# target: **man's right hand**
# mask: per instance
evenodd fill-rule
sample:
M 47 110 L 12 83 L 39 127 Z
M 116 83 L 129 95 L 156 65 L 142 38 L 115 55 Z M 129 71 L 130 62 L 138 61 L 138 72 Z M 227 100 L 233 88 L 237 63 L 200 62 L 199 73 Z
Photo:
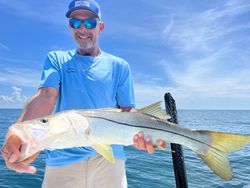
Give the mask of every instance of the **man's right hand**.
M 27 102 L 27 104 L 17 122 L 22 122 L 26 120 L 30 120 L 36 118 L 48 115 L 52 113 L 57 99 L 58 94 L 58 90 L 52 87 L 44 87 L 39 89 L 35 95 Z M 25 143 L 19 138 L 9 131 L 6 137 L 5 143 L 1 151 L 7 167 L 18 172 L 23 173 L 35 173 L 37 169 L 33 166 L 28 165 L 35 160 L 38 154 L 38 153 L 21 162 L 14 162 L 19 159 L 20 155 L 21 148 Z
M 5 159 L 6 166 L 10 169 L 20 173 L 32 173 L 32 174 L 36 172 L 36 168 L 33 166 L 29 166 L 29 164 L 35 160 L 38 155 L 38 153 L 34 155 L 23 161 L 19 162 L 14 162 L 19 159 L 20 155 L 20 150 L 23 144 L 25 144 L 22 140 L 15 135 L 13 133 L 9 132 L 6 137 L 6 138 L 5 142 L 1 151 L 4 161 Z

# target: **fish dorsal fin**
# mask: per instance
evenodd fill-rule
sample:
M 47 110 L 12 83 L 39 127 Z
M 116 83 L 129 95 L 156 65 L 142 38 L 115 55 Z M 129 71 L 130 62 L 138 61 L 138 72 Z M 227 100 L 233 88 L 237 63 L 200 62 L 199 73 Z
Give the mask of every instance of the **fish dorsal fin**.
M 162 110 L 161 105 L 161 101 L 154 103 L 141 109 L 139 109 L 139 112 L 153 116 L 158 118 L 164 121 L 166 121 L 166 120 L 171 118 L 170 115 L 169 115 L 164 111 Z
M 100 109 L 96 109 L 99 110 L 109 112 L 122 112 L 122 109 L 114 108 L 98 108 Z
M 115 163 L 115 159 L 114 156 L 113 151 L 110 145 L 104 144 L 89 135 L 88 136 L 89 140 L 94 143 L 93 144 L 92 148 L 96 150 L 97 154 L 98 153 L 105 158 L 105 159 L 114 164 Z

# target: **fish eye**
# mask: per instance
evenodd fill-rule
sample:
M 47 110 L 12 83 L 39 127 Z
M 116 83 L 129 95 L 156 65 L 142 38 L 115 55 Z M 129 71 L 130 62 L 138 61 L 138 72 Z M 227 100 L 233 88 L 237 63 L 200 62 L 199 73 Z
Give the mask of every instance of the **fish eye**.
M 44 118 L 39 121 L 42 123 L 47 123 L 48 121 L 48 119 Z

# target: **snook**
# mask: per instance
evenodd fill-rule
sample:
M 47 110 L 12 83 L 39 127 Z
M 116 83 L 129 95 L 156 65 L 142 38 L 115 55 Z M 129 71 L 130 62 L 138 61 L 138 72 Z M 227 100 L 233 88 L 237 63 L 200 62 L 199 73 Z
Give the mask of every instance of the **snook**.
M 50 150 L 74 147 L 89 146 L 93 147 L 96 151 L 112 163 L 115 159 L 110 144 L 133 145 L 133 136 L 141 130 L 147 135 L 151 136 L 153 140 L 162 139 L 169 143 L 174 143 L 186 146 L 198 154 L 213 171 L 224 180 L 230 180 L 233 176 L 228 157 L 228 153 L 241 149 L 245 145 L 250 141 L 250 137 L 241 135 L 198 130 L 191 130 L 174 124 L 167 121 L 166 114 L 160 110 L 160 101 L 133 113 L 126 112 L 122 112 L 118 109 L 75 110 L 61 112 L 53 115 L 32 120 L 12 125 L 10 129 L 13 133 L 20 137 L 26 144 L 21 149 L 21 158 L 17 161 L 22 161 L 37 152 L 46 149 Z

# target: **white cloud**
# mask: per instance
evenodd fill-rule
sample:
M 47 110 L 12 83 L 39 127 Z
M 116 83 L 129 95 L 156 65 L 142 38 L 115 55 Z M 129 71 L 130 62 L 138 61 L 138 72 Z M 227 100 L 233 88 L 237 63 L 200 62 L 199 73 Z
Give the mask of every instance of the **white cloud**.
M 0 48 L 2 48 L 6 50 L 9 50 L 9 48 L 5 45 L 2 43 L 0 43 Z
M 33 69 L 25 68 L 3 68 L 0 73 L 0 84 L 9 85 L 16 85 L 26 87 L 36 87 L 38 86 L 41 74 L 41 72 Z
M 12 58 L 4 57 L 0 56 L 1 63 L 0 64 L 2 63 L 6 63 L 5 62 L 18 64 L 23 66 L 30 65 L 28 66 L 35 65 L 40 67 L 41 65 L 42 64 L 38 62 L 33 60 L 23 59 Z
M 19 102 L 25 102 L 27 99 L 27 97 L 23 95 L 22 94 L 22 89 L 14 86 L 13 85 L 12 90 L 13 90 L 12 95 L 15 100 Z
M 205 108 L 212 105 L 208 102 L 217 99 L 223 101 L 227 100 L 229 104 L 233 100 L 237 102 L 241 100 L 245 102 L 244 108 L 250 109 L 250 81 L 249 77 L 250 73 L 250 69 L 244 68 L 241 69 L 227 70 L 226 65 L 221 66 L 217 59 L 221 54 L 219 51 L 218 54 L 214 54 L 214 56 L 204 58 L 200 60 L 194 60 L 191 62 L 187 61 L 186 68 L 179 68 L 175 66 L 171 66 L 165 67 L 166 73 L 171 79 L 174 84 L 174 86 L 168 89 L 173 92 L 181 103 L 185 104 L 185 108 L 194 108 L 193 101 L 200 101 L 199 108 Z M 153 92 L 160 92 L 155 87 Z M 214 108 L 218 108 L 215 105 Z
M 142 83 L 142 80 L 144 84 L 151 85 L 158 85 L 158 83 L 163 81 L 165 79 L 161 77 L 155 77 L 157 76 L 153 77 L 152 75 L 147 75 L 139 73 L 138 73 L 134 75 L 133 76 L 133 80 L 137 83 Z
M 135 83 L 135 87 L 134 85 L 135 90 L 136 106 L 138 108 L 140 108 L 153 103 L 160 101 L 164 101 L 164 96 L 165 92 L 170 92 L 173 94 L 176 90 L 172 88 L 158 86 L 153 84 L 150 85 L 148 84 Z
M 0 95 L 0 102 L 9 103 L 14 103 L 14 101 L 11 97 L 3 95 Z
M 250 75 L 249 54 L 250 48 L 249 43 L 250 39 L 249 35 L 250 23 L 241 16 L 250 12 L 250 3 L 230 1 L 221 6 L 203 11 L 199 10 L 191 13 L 187 10 L 179 13 L 177 17 L 174 13 L 162 33 L 163 41 L 172 47 L 176 58 L 175 62 L 169 63 L 169 59 L 162 60 L 157 64 L 165 68 L 166 75 L 171 78 L 174 85 L 169 91 L 173 91 L 178 99 L 185 108 L 195 108 L 194 101 L 200 101 L 199 108 L 210 106 L 212 109 L 212 103 L 219 100 L 223 101 L 223 107 L 227 107 L 226 102 L 230 103 L 233 99 L 234 103 L 238 101 L 245 101 L 244 108 L 250 109 L 250 82 L 249 75 Z M 161 90 L 154 88 L 156 92 Z
M 194 90 L 193 88 L 185 87 L 176 87 L 158 86 L 154 84 L 143 84 L 136 82 L 135 84 L 136 106 L 138 108 L 140 108 L 158 101 L 164 101 L 164 95 L 166 93 L 171 93 L 172 97 L 175 99 L 176 103 L 177 109 L 246 109 L 250 110 L 250 98 L 248 94 L 250 89 L 248 87 L 248 93 L 244 93 L 242 89 L 237 89 L 237 93 L 233 88 L 226 88 L 225 90 L 217 89 L 217 95 L 215 95 L 214 91 L 208 91 Z M 218 91 L 222 93 L 218 96 Z M 243 94 L 239 91 L 242 90 Z
M 230 33 L 239 31 L 243 29 L 250 29 L 250 23 L 234 23 L 235 18 L 244 14 L 245 13 L 250 12 L 250 4 L 240 3 L 234 3 L 232 7 L 232 2 L 224 5 L 214 8 L 203 11 L 199 11 L 190 13 L 188 10 L 179 11 L 177 15 L 173 13 L 171 19 L 165 28 L 163 32 L 163 39 L 167 40 L 168 44 L 170 41 L 176 48 L 180 48 L 182 50 L 189 50 L 191 51 L 196 50 L 200 51 L 203 50 L 208 51 L 215 42 L 212 40 L 220 39 Z M 215 46 L 212 47 L 215 48 Z
M 132 22 L 133 23 L 124 22 L 122 25 L 120 22 L 118 23 L 111 20 L 108 21 L 110 22 L 106 24 L 107 26 L 105 30 L 105 34 L 106 34 L 109 36 L 119 38 L 125 36 L 129 39 L 133 39 L 126 42 L 134 42 L 138 40 L 144 40 L 145 43 L 148 40 L 155 40 L 155 38 L 158 38 L 159 34 L 159 32 L 154 30 L 151 29 L 153 28 L 149 28 L 145 29 L 145 27 L 141 25 L 136 25 L 136 23 Z
M 27 98 L 26 96 L 22 94 L 22 89 L 15 86 L 13 86 L 12 89 L 12 91 L 10 95 L 9 96 L 3 95 L 0 94 L 0 103 L 4 104 L 5 105 L 18 103 L 16 104 L 24 104 L 26 102 Z
M 2 68 L 0 72 L 0 84 L 7 85 L 14 85 L 28 87 L 37 87 L 39 83 L 39 80 L 41 76 L 42 64 L 34 60 L 25 59 L 21 59 L 4 57 L 0 56 L 0 65 Z
M 67 7 L 67 2 L 62 3 L 61 1 L 52 1 L 54 2 L 48 1 L 39 1 L 28 0 L 24 1 L 14 0 L 7 0 L 9 1 L 4 0 L 0 0 L 0 4 L 1 6 L 5 6 L 19 14 L 30 17 L 30 18 L 39 20 L 55 24 L 65 25 L 65 21 L 66 19 L 65 14 Z

